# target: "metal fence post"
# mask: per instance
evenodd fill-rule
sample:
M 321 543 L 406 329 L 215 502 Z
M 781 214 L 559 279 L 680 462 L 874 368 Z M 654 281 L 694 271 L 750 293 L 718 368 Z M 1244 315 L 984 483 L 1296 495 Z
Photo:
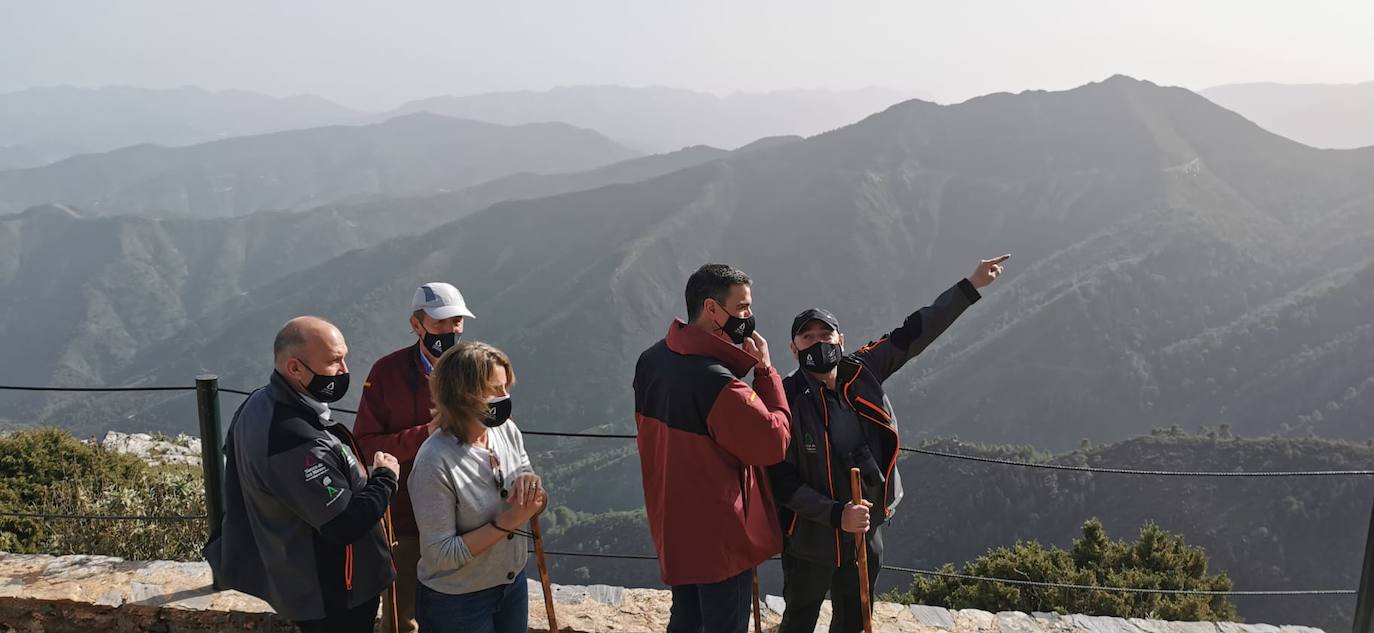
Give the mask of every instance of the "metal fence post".
M 223 476 L 225 467 L 222 440 L 223 435 L 219 405 L 219 388 L 217 375 L 205 374 L 196 377 L 196 388 L 204 485 L 209 533 L 213 533 L 220 526 L 224 511 L 222 495 Z
M 1369 532 L 1367 538 L 1354 622 L 1354 633 L 1374 633 L 1374 511 L 1372 509 Z

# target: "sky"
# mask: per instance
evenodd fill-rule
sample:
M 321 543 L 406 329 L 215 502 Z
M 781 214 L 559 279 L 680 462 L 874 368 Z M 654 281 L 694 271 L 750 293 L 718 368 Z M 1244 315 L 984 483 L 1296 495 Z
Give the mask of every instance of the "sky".
M 205 0 L 0 0 L 0 93 L 45 85 L 172 87 L 251 90 L 279 96 L 316 94 L 356 108 L 380 110 L 422 97 L 590 84 L 661 85 L 723 94 L 794 88 L 852 89 L 879 85 L 953 103 L 988 92 L 1067 88 L 1119 74 L 1196 89 L 1237 82 L 1348 83 L 1374 80 L 1374 1 L 1326 0 L 1310 3 L 1213 0 L 969 0 L 957 3 L 914 0 L 579 0 L 428 1 Z

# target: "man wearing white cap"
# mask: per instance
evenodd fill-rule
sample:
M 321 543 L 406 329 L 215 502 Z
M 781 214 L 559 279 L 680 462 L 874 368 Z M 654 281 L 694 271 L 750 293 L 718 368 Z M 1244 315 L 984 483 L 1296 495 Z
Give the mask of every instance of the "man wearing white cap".
M 414 618 L 416 567 L 420 555 L 417 529 L 406 484 L 417 450 L 435 429 L 428 378 L 434 364 L 445 351 L 454 347 L 464 330 L 464 320 L 474 318 L 459 290 L 449 283 L 429 282 L 417 288 L 412 301 L 409 324 L 418 342 L 386 355 L 374 364 L 364 384 L 354 433 L 364 453 L 383 451 L 393 454 L 400 463 L 400 485 L 392 506 L 396 543 L 392 554 L 397 569 L 395 609 L 401 632 L 418 631 Z M 384 622 L 390 620 L 392 600 L 383 600 Z

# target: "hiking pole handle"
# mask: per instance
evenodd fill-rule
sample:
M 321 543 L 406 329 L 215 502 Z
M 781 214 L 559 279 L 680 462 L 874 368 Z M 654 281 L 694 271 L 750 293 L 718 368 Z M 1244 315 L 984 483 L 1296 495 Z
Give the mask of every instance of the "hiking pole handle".
M 872 633 L 871 600 L 866 541 L 867 533 L 855 533 L 856 549 L 856 556 L 863 624 L 865 633 Z M 853 505 L 862 505 L 863 501 L 861 482 L 861 470 L 856 467 L 850 470 L 851 495 Z

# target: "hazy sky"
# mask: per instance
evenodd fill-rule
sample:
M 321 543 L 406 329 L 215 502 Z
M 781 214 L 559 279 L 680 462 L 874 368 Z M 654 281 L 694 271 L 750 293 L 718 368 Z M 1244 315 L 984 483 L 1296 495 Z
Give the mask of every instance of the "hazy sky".
M 519 0 L 471 1 L 135 0 L 0 0 L 0 92 L 53 83 L 86 86 L 124 84 L 159 88 L 194 85 L 215 89 L 242 88 L 278 95 L 313 93 L 356 107 L 380 109 L 417 97 L 580 84 L 665 85 L 722 93 L 798 87 L 847 89 L 875 85 L 927 93 L 944 102 L 994 91 L 1069 87 L 1118 73 L 1198 89 L 1217 84 L 1248 81 L 1353 82 L 1374 80 L 1374 1 L 1324 0 L 1303 3 L 1256 0 L 979 0 L 934 2 L 923 0 Z

